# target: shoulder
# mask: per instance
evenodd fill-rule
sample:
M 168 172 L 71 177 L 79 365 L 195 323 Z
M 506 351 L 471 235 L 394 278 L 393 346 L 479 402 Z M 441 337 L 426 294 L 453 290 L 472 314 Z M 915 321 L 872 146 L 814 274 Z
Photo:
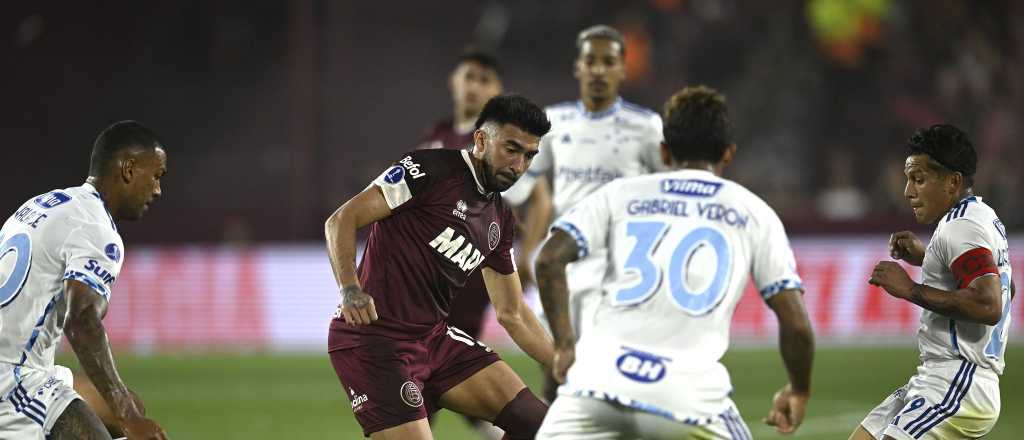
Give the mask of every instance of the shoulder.
M 465 166 L 462 150 L 442 149 L 422 149 L 412 151 L 402 154 L 398 160 L 393 164 L 392 169 L 401 169 L 401 174 L 414 180 L 425 177 L 439 178 L 450 174 L 454 170 Z
M 633 115 L 645 119 L 656 119 L 660 120 L 660 115 L 656 112 L 650 109 L 634 103 L 624 100 L 623 99 L 621 106 L 624 113 Z

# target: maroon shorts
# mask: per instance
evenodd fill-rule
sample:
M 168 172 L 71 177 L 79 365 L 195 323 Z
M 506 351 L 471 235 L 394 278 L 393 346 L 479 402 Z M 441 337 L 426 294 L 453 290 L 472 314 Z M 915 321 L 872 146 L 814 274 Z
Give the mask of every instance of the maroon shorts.
M 439 399 L 442 394 L 501 358 L 488 347 L 456 328 L 441 325 L 420 340 L 400 340 L 374 335 L 364 335 L 359 339 L 364 343 L 359 346 L 329 352 L 330 359 L 353 409 L 353 413 L 367 437 L 372 433 L 422 418 L 439 409 Z M 331 330 L 329 340 L 338 331 Z

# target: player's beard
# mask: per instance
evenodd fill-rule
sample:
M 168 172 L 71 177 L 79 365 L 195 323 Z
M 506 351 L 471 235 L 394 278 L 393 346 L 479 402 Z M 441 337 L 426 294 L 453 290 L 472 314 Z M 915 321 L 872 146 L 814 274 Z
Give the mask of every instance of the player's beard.
M 490 159 L 486 154 L 482 161 L 481 160 L 484 173 L 484 180 L 482 183 L 486 190 L 492 192 L 503 192 L 510 188 L 518 179 L 518 176 L 512 176 L 507 173 L 499 175 L 500 174 L 491 163 Z

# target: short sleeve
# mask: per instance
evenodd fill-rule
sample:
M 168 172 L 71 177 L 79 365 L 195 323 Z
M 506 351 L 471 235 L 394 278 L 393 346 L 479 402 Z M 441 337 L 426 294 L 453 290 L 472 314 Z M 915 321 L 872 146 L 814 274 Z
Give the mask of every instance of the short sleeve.
M 488 255 L 483 264 L 503 275 L 508 275 L 517 272 L 515 260 L 514 245 L 515 218 L 507 207 L 503 209 L 503 213 L 500 226 L 493 222 L 488 230 L 488 236 L 489 244 L 493 235 L 492 231 L 497 231 L 497 236 L 495 239 L 497 243 L 493 251 Z
M 594 250 L 603 249 L 607 246 L 607 238 L 609 227 L 611 223 L 611 214 L 609 197 L 616 185 L 612 182 L 584 198 L 553 223 L 551 230 L 559 229 L 567 233 L 575 239 L 577 246 L 579 258 L 584 258 Z
M 802 281 L 797 272 L 795 258 L 783 225 L 775 212 L 767 207 L 761 216 L 764 222 L 763 230 L 759 231 L 757 240 L 754 244 L 753 257 L 753 276 L 755 284 L 762 298 L 766 301 L 782 291 L 792 289 L 803 289 Z
M 388 168 L 371 183 L 379 187 L 390 209 L 395 210 L 399 208 L 415 205 L 417 199 L 417 195 L 422 194 L 436 181 L 436 177 L 432 174 L 428 164 L 423 160 L 426 153 L 434 152 L 437 150 L 420 150 L 409 153 Z
M 642 145 L 641 160 L 648 172 L 660 172 L 669 170 L 667 165 L 663 163 L 661 152 L 661 145 L 663 141 L 663 135 L 662 120 L 660 116 L 656 114 L 652 116 L 650 130 L 644 135 L 644 144 Z
M 110 229 L 111 225 L 98 225 L 86 224 L 73 229 L 65 241 L 62 252 L 62 257 L 65 263 L 65 271 L 63 279 L 78 281 L 88 286 L 106 299 L 110 300 L 111 290 L 121 268 L 123 260 L 123 252 L 120 238 Z
M 947 223 L 944 227 L 940 236 L 938 254 L 944 266 L 950 269 L 957 279 L 958 286 L 962 288 L 967 286 L 975 279 L 986 274 L 999 274 L 992 257 L 997 251 L 989 241 L 989 236 L 985 228 L 970 218 L 960 218 Z

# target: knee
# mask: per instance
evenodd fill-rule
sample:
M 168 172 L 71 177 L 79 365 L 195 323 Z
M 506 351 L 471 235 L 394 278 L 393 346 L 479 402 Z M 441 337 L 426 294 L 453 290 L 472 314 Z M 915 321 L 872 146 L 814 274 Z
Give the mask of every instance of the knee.
M 538 431 L 547 412 L 548 407 L 527 388 L 523 388 L 499 413 L 493 423 L 506 432 L 505 438 L 510 440 L 533 439 Z

